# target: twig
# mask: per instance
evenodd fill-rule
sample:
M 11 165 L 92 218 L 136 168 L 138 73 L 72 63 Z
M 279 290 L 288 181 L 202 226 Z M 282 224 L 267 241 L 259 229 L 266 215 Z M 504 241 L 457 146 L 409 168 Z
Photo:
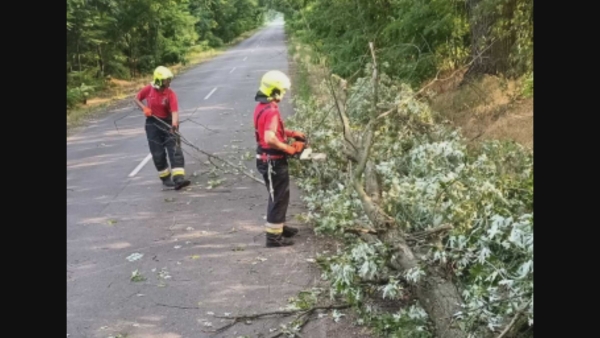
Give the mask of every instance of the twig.
M 283 335 L 283 332 L 280 332 L 276 333 L 269 337 L 270 338 L 275 338 L 279 337 Z
M 181 306 L 165 304 L 155 302 L 154 301 L 155 305 L 165 307 L 171 308 L 184 309 L 192 309 L 199 310 L 199 307 L 193 307 Z
M 312 310 L 310 313 L 304 314 L 299 316 L 298 319 L 303 316 L 303 320 L 298 324 L 299 328 L 298 332 L 302 332 L 301 331 L 306 324 L 308 323 L 309 319 L 313 312 Z M 296 333 L 296 337 L 297 336 L 300 338 L 302 338 L 302 336 L 298 333 Z
M 120 130 L 118 128 L 117 121 L 119 121 L 124 118 L 129 116 L 132 113 L 130 112 L 128 113 L 123 116 L 119 118 L 114 120 L 113 123 L 117 131 L 117 133 L 121 134 L 120 133 Z
M 281 315 L 288 316 L 299 312 L 301 310 L 290 310 L 286 311 L 274 311 L 261 313 L 250 315 L 242 315 L 234 317 L 228 316 L 219 316 L 215 315 L 214 317 L 222 319 L 244 320 L 248 320 L 255 319 L 267 316 L 277 315 Z
M 469 142 L 471 142 L 477 139 L 482 136 L 485 132 L 486 131 L 482 131 L 480 132 L 474 137 L 469 140 Z
M 421 36 L 423 40 L 426 44 L 428 47 L 430 52 L 433 52 L 433 50 L 430 45 L 426 39 L 423 35 L 423 34 L 420 33 L 419 35 Z
M 362 234 L 360 233 L 377 234 L 377 231 L 372 229 L 364 228 L 344 228 L 343 231 L 349 233 Z
M 415 98 L 421 95 L 424 91 L 435 83 L 439 81 L 443 82 L 454 77 L 458 72 L 465 69 L 469 67 L 488 49 L 495 43 L 494 39 L 490 44 L 490 45 L 483 49 L 478 55 L 474 56 L 472 60 L 468 63 L 462 67 L 461 67 L 455 71 L 449 76 L 443 79 L 439 79 L 439 75 L 441 71 L 441 70 L 438 71 L 435 78 L 426 85 L 421 88 L 418 92 L 413 95 Z
M 295 314 L 300 310 L 296 310 L 292 311 L 276 311 L 263 313 L 252 315 L 243 315 L 234 317 L 218 316 L 213 317 L 224 319 L 230 319 L 234 321 L 214 330 L 209 330 L 211 331 L 204 330 L 204 332 L 211 333 L 218 333 L 223 331 L 234 325 L 239 322 L 247 320 L 256 319 L 268 316 L 272 316 L 276 315 L 283 316 L 289 316 Z
M 343 131 L 343 135 L 345 139 L 354 149 L 354 150 L 358 150 L 356 146 L 353 138 L 350 132 L 350 127 L 349 120 L 345 112 L 341 108 L 331 81 L 331 76 L 328 77 L 328 82 L 330 89 L 332 95 L 342 124 Z
M 310 318 L 310 317 L 316 309 L 317 308 L 312 308 L 300 314 L 296 319 L 297 320 L 301 319 L 302 318 L 301 322 L 298 324 L 299 330 L 295 333 L 295 337 L 301 338 L 303 337 L 299 333 L 308 322 Z M 285 333 L 281 332 L 276 333 L 269 337 L 270 338 L 276 338 L 281 336 Z
M 355 76 L 359 74 L 359 73 L 363 70 L 359 68 L 358 70 L 346 79 L 345 78 L 346 83 L 352 81 Z M 364 55 L 363 56 L 364 58 Z
M 264 181 L 257 178 L 253 175 L 247 172 L 246 170 L 242 169 L 242 166 L 236 165 L 232 163 L 227 160 L 215 155 L 202 150 L 189 141 L 179 133 L 179 131 L 174 130 L 173 133 L 180 138 L 183 143 L 189 146 L 195 150 L 209 157 L 209 158 L 213 158 L 223 162 L 228 165 L 234 168 L 238 169 L 246 176 L 261 184 L 265 184 Z M 163 124 L 168 128 L 172 128 L 167 123 L 159 119 L 152 115 L 155 119 Z
M 462 67 L 461 67 L 455 71 L 449 76 L 447 78 L 441 79 L 438 78 L 439 74 L 441 70 L 437 73 L 435 78 L 426 85 L 421 88 L 418 92 L 414 94 L 414 98 L 419 96 L 428 88 L 437 82 L 440 81 L 442 82 L 452 78 L 459 72 L 469 67 L 470 65 L 474 60 L 468 64 Z
M 190 118 L 188 118 L 180 122 L 183 123 L 187 121 L 191 122 L 200 126 L 214 133 L 219 133 L 218 131 L 211 129 L 198 122 L 197 122 Z
M 449 224 L 445 224 L 440 226 L 422 231 L 407 235 L 408 238 L 413 239 L 426 237 L 435 233 L 436 233 L 453 229 L 453 226 Z
M 213 162 L 211 161 L 213 161 L 211 157 L 209 157 L 208 160 L 213 166 L 219 169 L 221 169 L 218 165 Z
M 377 117 L 376 119 L 379 119 L 384 117 L 388 115 L 395 110 L 396 110 L 396 107 L 394 107 L 389 110 L 385 112 L 378 116 Z
M 298 310 L 279 311 L 275 311 L 255 314 L 249 315 L 241 315 L 233 317 L 217 316 L 213 316 L 216 318 L 229 319 L 234 321 L 214 330 L 207 331 L 203 330 L 204 332 L 209 333 L 218 333 L 223 331 L 229 328 L 238 323 L 246 320 L 257 319 L 264 317 L 271 316 L 288 316 L 299 313 L 302 315 L 309 314 L 317 310 L 321 310 L 342 309 L 350 307 L 350 304 L 340 304 L 342 305 L 319 306 L 315 306 L 307 310 L 298 309 Z

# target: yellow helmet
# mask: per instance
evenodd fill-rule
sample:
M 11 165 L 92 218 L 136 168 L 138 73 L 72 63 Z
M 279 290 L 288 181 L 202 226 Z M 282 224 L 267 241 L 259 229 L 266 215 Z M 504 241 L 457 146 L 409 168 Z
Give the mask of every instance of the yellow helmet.
M 163 84 L 163 80 L 168 79 L 172 79 L 173 75 L 171 71 L 167 68 L 163 66 L 160 66 L 155 69 L 154 74 L 154 79 L 153 84 L 157 87 L 161 87 Z
M 268 72 L 264 74 L 261 80 L 260 91 L 269 97 L 273 96 L 277 99 L 279 99 L 283 96 L 286 91 L 290 89 L 291 83 L 288 77 L 281 71 L 274 70 Z M 278 90 L 280 92 L 275 94 L 277 95 L 273 95 L 274 90 Z

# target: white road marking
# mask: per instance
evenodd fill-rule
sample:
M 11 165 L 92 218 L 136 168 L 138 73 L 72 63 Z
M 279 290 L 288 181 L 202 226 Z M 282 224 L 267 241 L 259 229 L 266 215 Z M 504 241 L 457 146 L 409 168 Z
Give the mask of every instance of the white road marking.
M 237 67 L 234 67 L 229 73 L 231 74 Z
M 152 157 L 150 153 L 143 159 L 143 161 L 127 176 L 130 177 L 130 178 L 135 176 L 145 165 Z
M 208 93 L 204 99 L 205 100 L 206 100 L 216 91 L 217 87 L 216 87 L 212 89 L 210 93 Z
M 242 60 L 245 61 L 246 61 L 247 57 L 247 56 Z

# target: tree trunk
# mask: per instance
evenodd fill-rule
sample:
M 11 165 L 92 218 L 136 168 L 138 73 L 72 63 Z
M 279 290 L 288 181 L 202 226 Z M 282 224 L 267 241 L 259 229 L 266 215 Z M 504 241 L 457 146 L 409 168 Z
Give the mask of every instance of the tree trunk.
M 104 76 L 104 64 L 102 55 L 101 48 L 100 44 L 97 45 L 98 63 L 98 67 L 99 69 L 97 74 L 97 78 L 100 78 Z
M 462 298 L 458 289 L 451 280 L 446 278 L 441 268 L 434 266 L 424 266 L 425 262 L 418 258 L 406 242 L 406 236 L 392 218 L 383 211 L 370 195 L 379 198 L 379 193 L 369 194 L 365 189 L 359 177 L 353 175 L 352 184 L 360 199 L 364 211 L 377 231 L 377 239 L 393 250 L 396 258 L 390 262 L 392 268 L 401 272 L 420 267 L 424 268 L 426 275 L 412 287 L 421 305 L 428 315 L 435 328 L 436 338 L 465 338 L 466 334 L 453 322 L 454 315 L 461 311 Z M 360 234 L 366 242 L 373 242 L 375 237 L 369 234 Z M 362 156 L 368 156 L 367 152 Z
M 506 73 L 509 69 L 509 60 L 511 48 L 514 37 L 510 34 L 499 36 L 492 31 L 494 24 L 501 18 L 509 19 L 512 15 L 512 10 L 515 6 L 516 0 L 511 0 L 503 7 L 503 11 L 499 13 L 494 9 L 488 10 L 481 7 L 483 0 L 466 0 L 466 6 L 471 28 L 471 56 L 474 61 L 465 74 L 464 79 L 471 79 L 479 75 L 487 74 L 494 75 L 502 73 Z
M 416 290 L 416 294 L 421 305 L 428 314 L 435 327 L 436 337 L 445 338 L 464 338 L 466 335 L 458 326 L 453 323 L 454 315 L 461 310 L 460 304 L 463 302 L 459 291 L 455 284 L 444 277 L 442 272 L 437 268 L 431 268 L 426 271 L 427 275 L 422 282 L 417 285 Z
M 427 313 L 435 328 L 436 338 L 465 338 L 465 334 L 457 325 L 453 325 L 453 319 L 455 314 L 461 311 L 462 298 L 458 289 L 451 280 L 447 279 L 441 269 L 434 266 L 424 268 L 426 274 L 417 284 L 413 285 L 414 291 L 421 305 Z M 393 268 L 399 271 L 406 271 L 421 266 L 422 261 L 416 256 L 405 240 L 405 236 L 396 226 L 389 228 L 390 223 L 381 210 L 364 191 L 358 180 L 353 179 L 354 187 L 361 198 L 363 208 L 373 224 L 378 231 L 377 238 L 388 246 L 396 250 L 396 259 L 390 263 Z M 365 234 L 361 236 L 371 243 L 374 236 Z
M 440 268 L 433 266 L 424 268 L 426 274 L 413 288 L 419 302 L 428 315 L 435 328 L 435 338 L 466 338 L 465 333 L 457 325 L 453 325 L 453 319 L 455 314 L 461 311 L 462 298 L 458 289 L 452 281 L 446 278 L 444 274 Z M 420 262 L 406 242 L 403 235 L 396 229 L 391 229 L 390 231 L 379 233 L 378 238 L 383 242 L 397 249 L 398 255 L 396 260 L 391 262 L 392 266 L 397 270 L 404 271 L 420 266 Z
M 126 33 L 125 38 L 125 39 L 128 49 L 127 61 L 129 69 L 130 75 L 131 78 L 135 77 L 134 58 L 134 52 L 132 44 L 132 40 L 128 33 L 127 35 Z
M 81 60 L 80 47 L 79 49 L 80 45 L 79 41 L 78 41 L 76 46 L 77 56 L 78 65 L 78 69 L 80 72 L 82 71 Z

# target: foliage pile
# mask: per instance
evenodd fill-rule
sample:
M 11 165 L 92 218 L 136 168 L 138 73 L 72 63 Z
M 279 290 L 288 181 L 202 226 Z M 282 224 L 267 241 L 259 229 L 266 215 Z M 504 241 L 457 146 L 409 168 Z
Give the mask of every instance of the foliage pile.
M 346 242 L 344 248 L 332 256 L 319 257 L 325 276 L 331 283 L 331 297 L 340 296 L 355 305 L 361 315 L 361 322 L 373 326 L 387 337 L 485 337 L 506 329 L 514 336 L 522 329 L 532 336 L 533 314 L 533 161 L 531 153 L 515 143 L 494 141 L 485 143 L 478 150 L 468 150 L 460 133 L 447 124 L 433 124 L 434 114 L 427 105 L 416 99 L 413 90 L 406 84 L 397 85 L 386 74 L 380 74 L 376 92 L 372 78 L 361 78 L 341 92 L 334 88 L 333 77 L 322 83 L 322 91 L 336 90 L 339 106 L 332 100 L 328 106 L 317 106 L 314 100 L 297 97 L 295 114 L 288 123 L 289 127 L 307 131 L 312 147 L 329 155 L 326 162 L 292 162 L 292 168 L 309 209 L 306 219 L 314 224 L 317 233 L 339 236 Z M 359 149 L 357 157 L 345 135 L 341 117 L 347 115 L 350 138 Z M 364 176 L 359 171 L 362 154 L 368 154 Z M 393 301 L 396 312 L 378 305 L 383 300 Z M 375 216 L 369 203 L 373 203 L 384 217 Z M 371 126 L 373 141 L 370 149 L 366 143 Z M 440 328 L 449 323 L 454 328 L 442 333 Z M 406 259 L 417 262 L 407 270 Z M 381 71 L 394 69 L 384 64 Z M 368 193 L 367 197 L 360 195 L 363 189 Z M 401 243 L 408 243 L 408 253 Z M 365 74 L 373 71 L 368 65 Z

